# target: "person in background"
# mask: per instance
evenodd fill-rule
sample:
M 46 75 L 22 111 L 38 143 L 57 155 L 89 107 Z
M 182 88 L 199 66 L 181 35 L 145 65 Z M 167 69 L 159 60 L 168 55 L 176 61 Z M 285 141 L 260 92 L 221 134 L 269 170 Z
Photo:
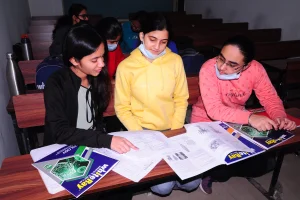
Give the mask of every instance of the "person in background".
M 172 130 L 182 128 L 184 123 L 188 104 L 187 100 L 189 96 L 188 92 L 187 81 L 183 66 L 182 60 L 180 56 L 172 52 L 167 46 L 169 38 L 169 27 L 164 16 L 159 13 L 149 13 L 139 35 L 141 42 L 140 46 L 133 51 L 125 60 L 121 62 L 117 69 L 115 85 L 115 110 L 118 117 L 125 127 L 130 131 L 137 130 L 156 130 L 160 131 L 172 129 Z M 164 183 L 151 187 L 153 193 L 163 196 L 168 196 L 175 188 L 187 191 L 191 191 L 196 189 L 199 185 L 201 179 L 198 179 L 185 183 L 178 181 L 172 181 Z
M 102 121 L 104 112 L 108 106 L 111 96 L 111 82 L 106 69 L 104 57 L 105 53 L 105 40 L 93 28 L 86 24 L 78 24 L 71 28 L 66 36 L 64 44 L 63 56 L 64 62 L 67 67 L 57 71 L 48 78 L 44 93 L 44 98 L 46 111 L 44 145 L 54 144 L 53 143 L 73 145 L 80 145 L 99 148 L 103 147 L 112 149 L 120 153 L 128 152 L 131 148 L 136 149 L 134 145 L 125 138 L 107 135 L 105 128 Z
M 49 48 L 49 52 L 51 56 L 57 56 L 62 54 L 62 50 L 63 42 L 67 32 L 68 32 L 72 25 L 76 24 L 82 21 L 88 21 L 87 9 L 84 5 L 80 4 L 72 4 L 68 11 L 68 15 L 65 15 L 59 18 L 56 23 L 52 34 L 52 38 L 53 40 L 51 45 Z
M 101 35 L 105 37 L 107 45 L 108 51 L 108 59 L 107 66 L 109 75 L 112 79 L 115 75 L 115 74 L 117 67 L 122 60 L 124 60 L 125 57 L 122 52 L 119 43 L 120 40 L 122 35 L 122 28 L 120 24 L 116 18 L 111 17 L 108 17 L 101 19 L 95 28 L 100 34 Z
M 113 80 L 115 76 L 116 70 L 120 62 L 124 60 L 125 57 L 121 50 L 119 43 L 120 40 L 122 35 L 122 28 L 120 24 L 116 18 L 111 17 L 107 17 L 100 20 L 95 27 L 99 34 L 103 36 L 106 40 L 107 48 L 108 52 L 107 59 L 107 65 L 108 73 L 111 79 L 112 80 Z M 117 117 L 118 116 L 108 116 L 104 118 L 104 123 L 106 124 L 106 128 L 108 132 L 114 132 L 123 130 L 127 130 L 126 129 Z
M 243 124 L 248 124 L 260 131 L 264 131 L 274 129 L 279 129 L 292 130 L 296 128 L 295 122 L 288 119 L 283 106 L 282 102 L 278 96 L 263 66 L 254 59 L 255 52 L 253 42 L 243 36 L 235 36 L 227 40 L 223 46 L 220 54 L 216 57 L 205 62 L 202 67 L 199 74 L 199 84 L 201 96 L 199 96 L 198 101 L 193 107 L 191 121 L 192 123 L 218 120 L 227 122 Z M 229 166 L 221 166 L 207 173 L 206 177 L 202 181 L 200 188 L 207 194 L 212 194 L 212 181 L 226 181 L 231 177 L 235 176 L 248 177 L 256 177 L 264 174 L 274 167 L 269 164 L 274 162 L 274 157 L 266 155 L 260 155 Z M 264 116 L 252 113 L 245 109 L 245 104 L 253 90 L 262 105 L 265 109 L 269 117 Z
M 130 15 L 129 19 L 131 20 L 128 22 L 123 23 L 122 27 L 123 29 L 123 36 L 121 46 L 123 52 L 125 53 L 129 53 L 140 45 L 141 41 L 138 38 L 138 33 L 142 31 L 141 29 L 146 18 L 147 12 L 143 11 L 138 12 Z M 168 42 L 167 47 L 173 52 L 177 54 L 178 54 L 178 50 L 175 42 L 169 39 Z M 171 30 L 170 33 L 171 35 Z
M 141 30 L 141 25 L 145 19 L 147 13 L 144 11 L 140 11 L 136 13 L 134 13 L 129 15 L 129 21 L 122 24 L 123 33 L 122 40 L 120 45 L 123 53 L 128 54 L 132 52 L 138 45 L 139 41 L 139 37 L 138 35 Z

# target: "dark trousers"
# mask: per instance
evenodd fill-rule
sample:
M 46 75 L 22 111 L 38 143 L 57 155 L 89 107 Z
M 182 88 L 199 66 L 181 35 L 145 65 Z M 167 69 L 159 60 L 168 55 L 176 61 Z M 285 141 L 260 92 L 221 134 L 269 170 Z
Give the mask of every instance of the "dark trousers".
M 228 165 L 222 165 L 212 169 L 205 173 L 204 174 L 204 178 L 208 176 L 210 176 L 214 182 L 224 182 L 228 181 L 231 177 L 238 177 L 253 178 L 261 176 L 273 170 L 275 166 L 275 155 L 268 155 L 262 154 L 233 164 L 226 166 Z

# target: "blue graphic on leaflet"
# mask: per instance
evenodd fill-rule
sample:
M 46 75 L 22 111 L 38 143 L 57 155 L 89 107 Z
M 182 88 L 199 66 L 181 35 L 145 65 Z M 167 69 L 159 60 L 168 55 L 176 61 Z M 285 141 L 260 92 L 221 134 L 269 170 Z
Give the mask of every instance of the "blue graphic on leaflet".
M 80 146 L 72 145 L 67 145 L 58 150 L 43 158 L 35 162 L 36 163 L 42 162 L 46 161 L 51 160 L 62 158 L 69 156 L 74 155 L 79 147 Z M 83 148 L 83 146 L 80 147 Z
M 61 185 L 76 197 L 80 196 L 80 195 L 96 183 L 110 171 L 118 161 L 114 159 L 105 156 L 97 153 L 93 151 L 88 159 L 89 160 L 82 160 L 83 162 L 80 167 L 77 168 L 78 173 L 81 173 L 79 177 L 77 179 L 68 181 L 69 180 L 65 180 Z M 80 170 L 78 169 L 83 168 Z
M 219 125 L 223 128 L 229 133 L 233 136 L 235 137 L 245 145 L 251 149 L 251 151 L 250 152 L 240 151 L 234 151 L 227 155 L 225 159 L 225 162 L 229 164 L 232 163 L 236 162 L 236 161 L 245 159 L 246 158 L 251 157 L 255 155 L 259 154 L 265 151 L 265 150 L 252 142 L 243 137 L 240 133 L 236 132 L 236 130 L 226 124 L 222 122 Z
M 231 127 L 226 124 L 222 122 L 219 124 L 219 125 L 227 131 L 227 130 Z
M 265 151 L 264 149 L 255 144 L 251 142 L 245 138 L 241 136 L 238 137 L 239 141 L 240 141 L 251 149 L 251 152 L 239 151 L 234 151 L 228 154 L 225 159 L 225 162 L 228 164 L 236 162 L 236 161 L 245 159 L 261 153 Z
M 96 183 L 112 169 L 119 161 L 93 151 L 94 149 L 83 146 L 72 146 L 66 146 L 57 150 L 53 153 L 40 160 L 39 162 L 33 163 L 33 166 L 46 174 L 56 182 L 60 184 L 72 194 L 76 197 L 78 197 L 88 189 Z
M 289 139 L 294 136 L 294 134 L 288 131 L 284 130 L 272 130 L 268 135 L 268 137 L 266 138 L 256 138 L 252 139 L 254 140 L 260 144 L 267 149 L 271 148 Z

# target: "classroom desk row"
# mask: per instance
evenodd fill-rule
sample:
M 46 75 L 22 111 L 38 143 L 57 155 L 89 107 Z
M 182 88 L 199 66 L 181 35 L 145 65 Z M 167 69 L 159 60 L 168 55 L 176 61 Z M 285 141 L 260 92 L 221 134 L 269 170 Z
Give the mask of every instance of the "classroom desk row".
M 29 199 L 33 200 L 38 199 L 65 199 L 73 197 L 66 190 L 53 195 L 48 193 L 38 172 L 31 164 L 33 162 L 29 154 L 25 155 L 8 158 L 4 159 L 0 173 L 0 200 L 13 199 Z M 172 170 L 165 161 L 161 161 L 151 172 L 138 183 L 135 183 L 113 172 L 109 173 L 102 179 L 85 193 L 84 195 L 101 192 L 115 192 L 122 188 L 132 189 L 144 184 L 148 184 L 148 186 L 159 182 L 176 178 L 176 174 Z M 266 152 L 276 152 L 278 156 L 276 165 L 270 185 L 269 192 L 259 187 L 260 191 L 269 199 L 273 199 L 274 190 L 278 178 L 285 153 L 293 152 L 297 149 L 300 143 L 300 130 L 299 128 L 292 132 L 296 135 L 289 140 Z M 185 129 L 181 127 L 181 129 L 163 132 L 168 138 L 179 134 L 185 133 Z M 295 116 L 300 116 L 300 110 L 292 108 L 293 109 L 287 109 L 287 113 L 291 114 Z M 292 119 L 296 120 L 298 125 L 300 123 L 300 119 L 294 118 Z M 249 179 L 256 187 L 257 183 L 253 182 L 253 180 Z

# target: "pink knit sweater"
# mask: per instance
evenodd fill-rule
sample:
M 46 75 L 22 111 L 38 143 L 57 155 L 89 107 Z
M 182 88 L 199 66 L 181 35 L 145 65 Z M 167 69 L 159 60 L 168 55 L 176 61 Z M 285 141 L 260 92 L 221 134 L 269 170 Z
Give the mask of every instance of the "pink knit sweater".
M 252 61 L 247 69 L 241 73 L 240 78 L 236 80 L 221 80 L 216 77 L 215 67 L 216 59 L 214 58 L 204 63 L 199 74 L 199 84 L 201 96 L 199 96 L 198 101 L 193 107 L 191 122 L 219 120 L 223 121 L 243 124 L 247 124 L 250 112 L 246 111 L 244 107 L 253 90 L 260 101 L 261 104 L 265 109 L 270 118 L 274 119 L 278 117 L 287 117 L 281 100 L 278 96 L 265 70 L 261 64 L 254 60 Z

